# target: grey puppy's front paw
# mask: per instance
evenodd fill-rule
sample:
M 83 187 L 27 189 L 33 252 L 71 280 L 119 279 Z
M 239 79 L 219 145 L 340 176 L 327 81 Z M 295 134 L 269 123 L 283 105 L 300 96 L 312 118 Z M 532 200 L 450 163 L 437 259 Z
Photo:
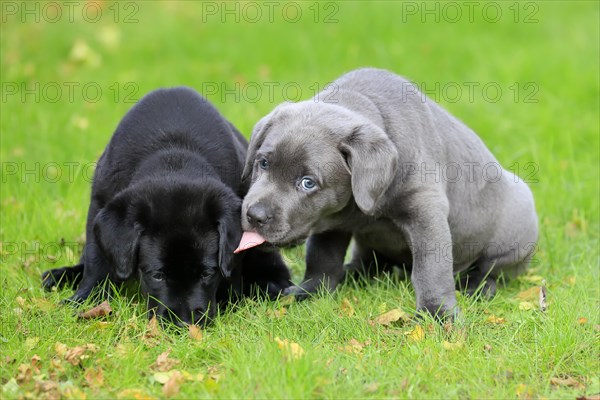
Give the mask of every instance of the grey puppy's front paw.
M 422 304 L 417 306 L 417 317 L 422 317 L 426 314 L 432 316 L 436 319 L 443 322 L 456 320 L 461 314 L 460 308 L 454 300 L 451 304 L 440 304 L 430 303 Z

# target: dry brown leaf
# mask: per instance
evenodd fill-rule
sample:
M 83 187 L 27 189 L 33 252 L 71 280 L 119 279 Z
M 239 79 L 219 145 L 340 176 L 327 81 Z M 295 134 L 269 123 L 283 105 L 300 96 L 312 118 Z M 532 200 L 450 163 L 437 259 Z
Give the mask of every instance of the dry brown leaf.
M 81 360 L 81 356 L 85 353 L 85 349 L 86 350 L 84 346 L 78 346 L 67 350 L 65 356 L 64 355 L 65 360 L 75 366 L 79 364 Z
M 160 336 L 160 331 L 158 321 L 155 315 L 148 321 L 147 328 L 147 330 L 145 334 L 146 337 L 150 338 L 154 338 Z
M 80 364 L 80 361 L 90 356 L 84 354 L 88 351 L 95 353 L 99 348 L 95 345 L 90 343 L 82 346 L 77 346 L 73 348 L 66 350 L 64 357 L 65 360 L 75 366 Z
M 516 297 L 521 300 L 528 301 L 534 301 L 539 299 L 540 286 L 534 286 L 517 294 Z
M 354 307 L 352 305 L 350 301 L 346 298 L 345 297 L 342 301 L 341 308 L 342 313 L 348 317 L 352 317 L 355 313 Z
M 422 341 L 425 337 L 425 333 L 423 329 L 420 325 L 415 325 L 415 326 L 411 331 L 407 331 L 403 333 L 411 340 L 415 342 Z
M 31 365 L 32 369 L 35 374 L 39 374 L 41 365 L 41 357 L 36 354 L 37 355 L 32 356 L 31 361 Z
M 13 364 L 16 360 L 14 357 L 7 355 L 3 358 L 2 362 L 4 366 L 5 365 Z
M 487 318 L 486 321 L 487 322 L 493 324 L 501 324 L 506 322 L 506 319 L 501 317 L 498 317 L 492 314 L 492 315 Z
M 393 323 L 399 321 L 402 323 L 410 321 L 410 316 L 399 308 L 396 308 L 382 314 L 375 318 L 374 322 L 381 325 L 385 326 L 389 326 Z
M 85 380 L 89 386 L 93 388 L 97 388 L 102 387 L 104 383 L 103 369 L 99 366 L 95 368 L 91 367 L 90 368 L 86 368 L 84 376 Z
M 585 385 L 584 385 L 573 377 L 566 375 L 562 375 L 564 376 L 553 377 L 550 379 L 550 383 L 554 386 L 560 386 L 573 387 L 579 389 L 585 389 Z
M 485 344 L 484 347 L 484 351 L 487 352 L 492 352 L 490 351 L 494 348 L 491 345 L 487 344 Z
M 78 317 L 82 319 L 91 319 L 104 317 L 110 315 L 113 311 L 108 302 L 109 301 L 105 301 L 100 304 L 96 306 L 85 312 L 79 313 Z
M 155 314 L 148 322 L 144 336 L 142 337 L 142 341 L 149 347 L 154 347 L 160 343 L 159 338 L 161 334 L 158 321 Z
M 169 349 L 159 355 L 154 363 L 150 367 L 153 371 L 165 372 L 170 370 L 176 365 L 181 362 L 178 360 L 169 358 L 169 355 L 172 349 Z
M 188 331 L 190 338 L 196 341 L 202 341 L 203 337 L 203 333 L 201 329 L 196 325 L 189 325 Z
M 588 395 L 583 395 L 579 397 L 576 397 L 576 400 L 600 400 L 600 393 L 596 393 L 598 394 Z
M 21 364 L 17 369 L 18 373 L 16 377 L 16 380 L 19 385 L 22 385 L 27 383 L 31 381 L 33 374 L 32 367 L 29 365 L 25 364 Z
M 171 397 L 175 396 L 179 393 L 181 384 L 184 380 L 184 377 L 180 371 L 174 371 L 169 378 L 165 383 L 162 389 L 162 393 L 167 397 Z
M 297 343 L 288 341 L 287 339 L 283 339 L 283 340 L 277 337 L 273 340 L 277 343 L 278 348 L 282 351 L 285 359 L 289 361 L 300 358 L 304 355 L 304 351 L 301 346 Z
M 36 394 L 43 394 L 43 398 L 51 400 L 55 399 L 59 400 L 61 397 L 58 383 L 54 381 L 48 380 L 36 380 L 35 388 Z

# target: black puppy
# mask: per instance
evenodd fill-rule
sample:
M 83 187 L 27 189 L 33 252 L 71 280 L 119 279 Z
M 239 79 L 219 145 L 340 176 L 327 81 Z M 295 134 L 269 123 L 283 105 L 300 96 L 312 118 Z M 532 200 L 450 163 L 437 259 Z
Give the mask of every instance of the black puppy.
M 42 276 L 44 288 L 48 289 L 70 283 L 79 285 L 71 300 L 79 303 L 88 298 L 93 290 L 108 279 L 117 282 L 125 281 L 137 273 L 143 292 L 148 295 L 148 307 L 159 315 L 179 323 L 203 323 L 214 316 L 217 303 L 227 300 L 230 295 L 243 295 L 260 288 L 272 297 L 290 285 L 290 274 L 279 254 L 271 249 L 257 249 L 237 255 L 232 254 L 241 238 L 241 200 L 248 188 L 240 181 L 247 148 L 247 141 L 210 103 L 190 88 L 157 89 L 146 96 L 126 114 L 98 162 L 94 178 L 86 229 L 86 245 L 79 265 L 46 271 Z

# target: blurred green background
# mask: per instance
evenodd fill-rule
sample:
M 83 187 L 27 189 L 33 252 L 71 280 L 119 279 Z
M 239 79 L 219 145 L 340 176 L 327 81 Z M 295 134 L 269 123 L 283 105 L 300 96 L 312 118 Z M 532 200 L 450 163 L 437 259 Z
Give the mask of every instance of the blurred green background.
M 504 166 L 527 180 L 535 195 L 540 221 L 540 247 L 532 268 L 534 273 L 546 277 L 564 303 L 554 302 L 568 315 L 583 315 L 598 324 L 599 275 L 599 74 L 599 1 L 422 2 L 418 1 L 271 2 L 111 1 L 38 2 L 2 1 L 0 33 L 1 62 L 0 154 L 2 169 L 0 196 L 0 239 L 3 308 L 12 310 L 15 297 L 23 287 L 40 297 L 39 272 L 76 259 L 78 249 L 66 251 L 62 241 L 82 243 L 93 166 L 123 114 L 144 94 L 158 87 L 185 85 L 198 89 L 248 137 L 255 122 L 283 100 L 305 100 L 343 73 L 363 65 L 389 69 L 417 83 L 421 89 L 476 131 Z M 16 320 L 4 314 L 3 337 L 12 337 L 7 346 L 24 357 L 32 356 L 10 332 Z M 529 361 L 516 357 L 513 368 L 528 370 L 529 377 L 556 373 L 560 362 L 529 372 Z M 287 256 L 298 280 L 303 268 L 301 250 Z M 599 367 L 590 354 L 575 363 L 580 371 Z M 497 392 L 469 392 L 487 396 L 515 394 L 512 385 Z M 573 348 L 566 347 L 547 356 L 563 360 Z M 548 396 L 550 387 L 545 379 L 533 392 Z M 550 344 L 563 328 L 557 325 L 547 333 Z M 573 332 L 571 345 L 590 342 Z M 277 395 L 299 396 L 301 392 L 285 391 L 285 384 Z M 571 277 L 577 277 L 575 287 L 560 286 Z M 3 366 L 5 374 L 13 374 L 15 367 Z M 467 371 L 481 367 L 477 363 L 463 367 Z M 229 396 L 245 395 L 231 388 Z M 414 393 L 433 394 L 422 388 Z M 370 391 L 350 392 L 368 396 Z M 387 361 L 374 357 L 378 365 Z

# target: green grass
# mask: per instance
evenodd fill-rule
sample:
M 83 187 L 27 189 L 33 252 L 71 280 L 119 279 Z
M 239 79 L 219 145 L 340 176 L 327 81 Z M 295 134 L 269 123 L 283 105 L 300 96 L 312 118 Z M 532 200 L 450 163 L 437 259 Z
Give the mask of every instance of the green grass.
M 205 377 L 182 381 L 178 397 L 263 398 L 362 398 L 366 397 L 453 398 L 571 398 L 600 392 L 599 181 L 599 4 L 591 2 L 499 3 L 503 15 L 497 23 L 487 22 L 480 12 L 486 3 L 478 3 L 472 23 L 464 4 L 460 20 L 452 24 L 450 10 L 435 23 L 435 15 L 410 14 L 408 6 L 425 7 L 423 2 L 342 3 L 319 3 L 319 21 L 314 23 L 314 2 L 300 3 L 304 14 L 297 23 L 287 22 L 281 15 L 284 2 L 277 7 L 271 23 L 263 6 L 263 18 L 257 23 L 203 14 L 201 2 L 139 2 L 137 11 L 128 3 L 102 2 L 103 16 L 97 23 L 86 22 L 81 16 L 83 1 L 75 5 L 73 23 L 65 9 L 59 22 L 34 22 L 34 15 L 12 14 L 10 6 L 22 7 L 22 2 L 3 2 L 0 46 L 2 93 L 0 116 L 2 175 L 0 190 L 1 226 L 0 382 L 3 398 L 32 398 L 56 396 L 99 398 L 165 397 L 151 367 L 159 354 L 171 348 L 170 357 L 181 361 L 173 368 Z M 97 159 L 122 115 L 131 107 L 126 95 L 138 99 L 153 88 L 185 84 L 201 90 L 247 137 L 254 123 L 287 96 L 280 90 L 289 83 L 292 100 L 306 98 L 347 70 L 368 65 L 390 69 L 419 83 L 443 105 L 477 131 L 503 165 L 538 180 L 530 185 L 535 195 L 540 224 L 539 248 L 528 275 L 512 282 L 489 302 L 459 297 L 464 316 L 449 334 L 431 321 L 422 322 L 426 334 L 421 341 L 410 338 L 415 322 L 389 327 L 368 323 L 384 311 L 399 308 L 409 313 L 415 308 L 411 284 L 385 275 L 372 282 L 348 282 L 335 293 L 302 303 L 247 301 L 227 311 L 195 342 L 184 332 L 168 331 L 158 338 L 145 338 L 147 323 L 142 300 L 123 295 L 111 302 L 114 313 L 103 321 L 80 321 L 70 308 L 58 305 L 70 292 L 43 293 L 38 275 L 44 270 L 74 261 L 80 251 L 90 188 L 90 164 Z M 538 284 L 545 278 L 549 303 L 547 313 L 524 309 L 517 294 Z M 56 354 L 57 341 L 71 348 L 93 342 L 99 349 L 75 367 Z M 274 338 L 298 343 L 305 353 L 297 359 L 287 358 Z M 285 253 L 297 281 L 302 278 L 302 249 Z M 31 379 L 15 380 L 35 354 L 42 358 Z M 480 89 L 489 84 L 502 88 L 502 96 L 487 99 Z M 99 366 L 104 373 L 104 382 L 85 382 Z M 22 95 L 22 88 L 34 88 L 39 81 L 39 94 Z M 455 99 L 449 83 L 462 88 L 464 94 Z M 326 14 L 334 11 L 337 22 L 323 23 Z M 468 96 L 468 82 L 476 83 L 473 99 Z M 138 23 L 122 22 L 133 11 Z M 62 174 L 57 177 L 50 163 L 57 163 Z M 260 97 L 250 90 L 258 85 L 264 91 Z M 538 22 L 524 23 L 531 11 Z M 355 314 L 348 316 L 346 303 L 351 303 Z M 70 99 L 68 86 L 78 83 Z M 66 163 L 75 163 L 72 178 Z M 523 169 L 534 162 L 536 171 Z M 56 84 L 63 90 L 56 99 Z M 515 3 L 520 12 L 515 23 Z M 492 324 L 493 316 L 505 319 Z M 116 24 L 114 10 L 121 11 Z

